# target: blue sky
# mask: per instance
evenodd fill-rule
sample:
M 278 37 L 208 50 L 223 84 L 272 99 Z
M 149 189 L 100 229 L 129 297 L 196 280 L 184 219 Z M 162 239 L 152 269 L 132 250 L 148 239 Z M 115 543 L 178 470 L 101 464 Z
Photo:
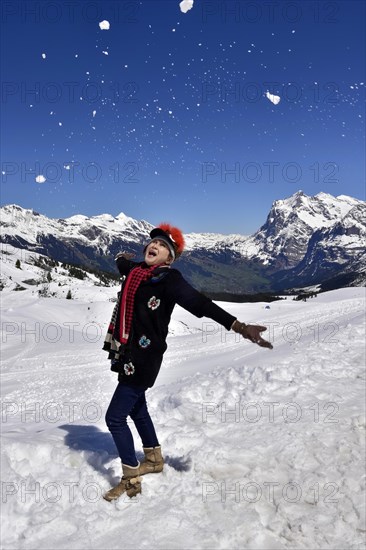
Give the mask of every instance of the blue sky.
M 164 219 L 180 226 L 183 230 L 249 234 L 264 222 L 272 201 L 289 196 L 300 189 L 311 196 L 323 190 L 334 195 L 347 194 L 365 200 L 364 126 L 365 122 L 365 3 L 361 1 L 311 2 L 283 2 L 195 0 L 192 10 L 182 14 L 177 0 L 143 1 L 65 2 L 59 1 L 2 2 L 2 165 L 1 204 L 15 203 L 55 218 L 81 213 L 89 216 L 106 212 L 116 216 L 119 212 L 157 224 Z M 276 106 L 264 95 L 268 91 L 282 98 Z M 109 20 L 110 30 L 100 30 L 99 22 Z

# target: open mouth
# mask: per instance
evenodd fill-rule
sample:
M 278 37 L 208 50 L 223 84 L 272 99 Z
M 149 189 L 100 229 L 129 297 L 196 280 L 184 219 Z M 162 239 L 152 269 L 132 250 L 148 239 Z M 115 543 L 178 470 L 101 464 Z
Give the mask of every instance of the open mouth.
M 157 254 L 157 251 L 152 249 L 153 250 L 149 250 L 148 255 L 148 257 L 152 258 L 157 256 L 158 252 Z

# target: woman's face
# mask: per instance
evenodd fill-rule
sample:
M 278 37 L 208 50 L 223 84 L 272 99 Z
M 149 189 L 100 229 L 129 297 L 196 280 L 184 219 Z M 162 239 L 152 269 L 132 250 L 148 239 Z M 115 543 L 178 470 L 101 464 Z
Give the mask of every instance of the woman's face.
M 145 262 L 148 266 L 158 265 L 164 263 L 171 264 L 171 257 L 169 249 L 166 243 L 162 240 L 156 239 L 147 245 L 144 258 Z

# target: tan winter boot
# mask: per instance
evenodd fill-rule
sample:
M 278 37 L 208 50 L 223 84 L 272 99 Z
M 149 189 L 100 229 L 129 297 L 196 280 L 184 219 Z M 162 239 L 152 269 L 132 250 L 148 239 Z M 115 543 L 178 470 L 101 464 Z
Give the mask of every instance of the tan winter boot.
M 145 456 L 144 460 L 140 463 L 140 470 L 139 474 L 142 475 L 149 473 L 160 473 L 163 469 L 164 461 L 161 452 L 161 446 L 154 447 L 148 448 L 143 447 L 143 449 Z
M 122 467 L 123 475 L 119 484 L 115 487 L 108 491 L 103 497 L 105 500 L 110 501 L 117 499 L 125 492 L 130 498 L 137 495 L 137 494 L 141 493 L 141 478 L 139 477 L 140 471 L 140 463 L 135 467 L 128 466 L 122 463 Z

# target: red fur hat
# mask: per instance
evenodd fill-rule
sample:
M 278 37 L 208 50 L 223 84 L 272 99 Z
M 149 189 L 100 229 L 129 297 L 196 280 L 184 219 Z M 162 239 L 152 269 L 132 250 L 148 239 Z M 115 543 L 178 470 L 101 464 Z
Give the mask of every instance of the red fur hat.
M 162 222 L 164 223 L 160 223 L 158 227 L 153 229 L 150 233 L 151 240 L 160 238 L 163 240 L 165 240 L 174 253 L 174 259 L 179 258 L 183 251 L 185 246 L 185 243 L 183 235 L 180 229 L 171 225 L 168 223 Z

